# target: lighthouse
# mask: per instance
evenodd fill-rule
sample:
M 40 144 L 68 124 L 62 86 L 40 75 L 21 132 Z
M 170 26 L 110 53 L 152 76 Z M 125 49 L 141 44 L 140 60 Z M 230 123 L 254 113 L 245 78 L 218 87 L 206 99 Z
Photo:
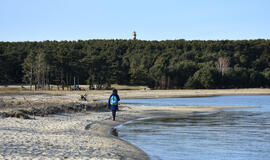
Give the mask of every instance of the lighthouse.
M 134 30 L 133 35 L 133 40 L 136 40 L 136 32 Z

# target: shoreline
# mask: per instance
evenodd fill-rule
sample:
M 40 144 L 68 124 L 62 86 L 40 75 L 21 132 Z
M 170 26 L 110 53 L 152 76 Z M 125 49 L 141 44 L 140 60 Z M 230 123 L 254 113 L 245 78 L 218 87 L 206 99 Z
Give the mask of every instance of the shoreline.
M 36 119 L 25 120 L 14 118 L 5 118 L 0 120 L 0 136 L 4 138 L 0 138 L 0 159 L 17 159 L 21 158 L 30 159 L 38 159 L 42 158 L 53 159 L 91 159 L 95 160 L 100 159 L 113 159 L 118 160 L 122 159 L 127 160 L 131 159 L 144 160 L 148 160 L 149 158 L 147 154 L 137 146 L 134 145 L 110 134 L 111 129 L 128 121 L 140 118 L 164 116 L 187 116 L 199 113 L 212 113 L 217 112 L 221 109 L 226 108 L 225 106 L 219 108 L 211 107 L 138 107 L 126 106 L 120 108 L 120 110 L 117 114 L 116 121 L 111 121 L 111 112 L 92 112 L 68 114 L 60 114 L 47 117 L 36 117 Z M 232 107 L 236 109 L 240 107 Z
M 132 121 L 143 117 L 130 117 L 124 120 L 116 120 L 117 122 L 113 124 L 108 126 L 109 127 L 105 127 L 107 130 L 103 133 L 105 133 L 112 138 L 116 139 L 119 142 L 121 142 L 128 146 L 127 148 L 130 148 L 131 150 L 128 154 L 126 153 L 123 154 L 124 151 L 120 151 L 122 152 L 122 155 L 121 159 L 126 159 L 143 160 L 148 160 L 150 159 L 148 154 L 141 149 L 140 147 L 130 143 L 130 142 L 124 140 L 118 137 L 118 133 L 117 129 L 115 128 L 118 126 L 125 123 L 125 122 Z M 117 134 L 117 135 L 113 135 L 116 134 Z M 104 127 L 104 123 L 103 126 Z M 133 154 L 130 154 L 131 153 Z
M 140 152 L 134 157 L 130 155 L 126 155 L 124 156 L 125 158 L 123 159 L 130 159 L 128 158 L 141 160 L 145 159 L 149 160 L 150 159 L 149 155 L 140 148 L 140 146 L 136 146 L 136 145 L 122 139 L 117 136 L 115 136 L 110 132 L 115 129 L 118 130 L 114 127 L 116 127 L 125 123 L 131 121 L 142 118 L 155 118 L 166 117 L 185 116 L 189 116 L 193 114 L 202 113 L 210 113 L 208 114 L 219 112 L 224 109 L 245 108 L 255 108 L 257 107 L 239 106 L 209 106 L 205 107 L 201 106 L 186 107 L 182 106 L 164 107 L 146 107 L 148 106 L 134 108 L 134 105 L 133 107 L 129 107 L 129 109 L 131 108 L 135 111 L 136 111 L 140 110 L 137 116 L 126 118 L 120 117 L 120 121 L 118 116 L 116 123 L 107 128 L 107 134 L 113 137 L 119 141 L 122 141 L 127 144 L 135 148 L 136 152 Z
M 182 115 L 188 116 L 197 113 L 210 113 L 217 112 L 223 109 L 238 108 L 253 108 L 255 107 L 237 106 L 188 106 L 171 106 L 160 107 L 146 106 L 142 107 L 130 106 L 120 106 L 120 110 L 117 114 L 116 121 L 111 121 L 111 112 L 96 112 L 90 111 L 85 113 L 61 114 L 51 115 L 47 117 L 36 117 L 33 119 L 25 120 L 14 118 L 5 118 L 0 120 L 0 136 L 4 138 L 0 138 L 0 159 L 20 159 L 18 158 L 33 159 L 45 158 L 52 159 L 136 159 L 140 160 L 149 159 L 148 155 L 138 147 L 110 134 L 111 129 L 128 121 L 148 117 Z M 215 92 L 215 96 L 225 95 L 237 95 L 242 94 L 247 90 L 241 90 L 233 91 L 224 90 L 198 91 L 170 91 L 163 90 L 161 91 L 119 91 L 120 99 L 141 97 L 148 98 L 165 98 L 192 94 L 193 96 L 202 95 L 209 95 Z M 78 96 L 83 92 L 74 92 L 72 95 L 71 93 L 60 95 L 30 95 L 28 98 L 27 95 L 12 95 L 10 99 L 14 101 L 24 99 L 36 101 L 40 101 L 40 99 L 45 97 L 47 101 L 53 101 L 61 99 L 61 103 L 71 102 L 84 103 L 78 100 Z M 105 99 L 112 91 L 97 91 L 90 94 L 90 99 L 94 101 L 100 99 Z M 244 94 L 254 95 L 263 94 L 270 95 L 270 89 L 261 89 Z M 5 101 L 9 100 L 9 96 L 0 96 L 1 99 Z

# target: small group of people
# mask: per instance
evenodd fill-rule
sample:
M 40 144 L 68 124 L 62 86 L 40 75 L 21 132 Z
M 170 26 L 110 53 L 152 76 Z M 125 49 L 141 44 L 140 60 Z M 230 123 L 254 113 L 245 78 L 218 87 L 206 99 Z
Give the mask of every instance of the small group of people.
M 109 98 L 108 103 L 108 107 L 112 112 L 113 121 L 115 121 L 116 113 L 116 112 L 118 109 L 118 103 L 120 100 L 120 98 L 118 94 L 116 89 L 113 89 L 113 91 Z

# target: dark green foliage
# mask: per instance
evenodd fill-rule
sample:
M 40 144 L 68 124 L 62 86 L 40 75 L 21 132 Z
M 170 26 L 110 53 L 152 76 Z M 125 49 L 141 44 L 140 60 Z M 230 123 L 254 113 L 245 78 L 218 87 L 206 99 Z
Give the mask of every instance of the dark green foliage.
M 189 80 L 185 86 L 185 88 L 199 88 L 203 89 L 218 88 L 218 82 L 220 81 L 221 75 L 215 68 L 206 66 L 197 71 Z
M 76 83 L 85 84 L 89 84 L 91 88 L 95 86 L 97 89 L 105 88 L 109 88 L 112 83 L 132 85 L 147 85 L 152 88 L 163 89 L 202 88 L 237 88 L 270 87 L 270 40 L 252 40 L 232 41 L 228 40 L 218 41 L 197 41 L 175 40 L 170 41 L 110 40 L 65 41 L 23 42 L 0 42 L 0 84 L 19 84 L 23 82 L 47 89 L 51 83 L 63 87 L 70 87 L 73 83 L 75 77 Z M 217 69 L 217 61 L 226 59 L 226 68 L 222 69 L 222 62 Z

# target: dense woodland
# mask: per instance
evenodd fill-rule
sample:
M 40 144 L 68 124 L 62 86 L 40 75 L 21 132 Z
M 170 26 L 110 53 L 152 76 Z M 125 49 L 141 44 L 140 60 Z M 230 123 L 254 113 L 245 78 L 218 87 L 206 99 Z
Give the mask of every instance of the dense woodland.
M 108 40 L 64 41 L 22 42 L 0 42 L 0 85 L 17 84 L 29 84 L 42 89 L 49 89 L 51 84 L 57 85 L 61 87 L 68 87 L 73 85 L 74 77 L 76 77 L 76 83 L 85 84 L 89 84 L 89 87 L 98 89 L 109 88 L 111 84 L 144 85 L 157 89 L 207 88 L 241 88 L 270 87 L 270 40 L 257 39 L 259 40 L 244 40 L 234 41 L 230 40 L 214 41 L 196 41 L 178 40 L 156 41 L 128 40 Z

